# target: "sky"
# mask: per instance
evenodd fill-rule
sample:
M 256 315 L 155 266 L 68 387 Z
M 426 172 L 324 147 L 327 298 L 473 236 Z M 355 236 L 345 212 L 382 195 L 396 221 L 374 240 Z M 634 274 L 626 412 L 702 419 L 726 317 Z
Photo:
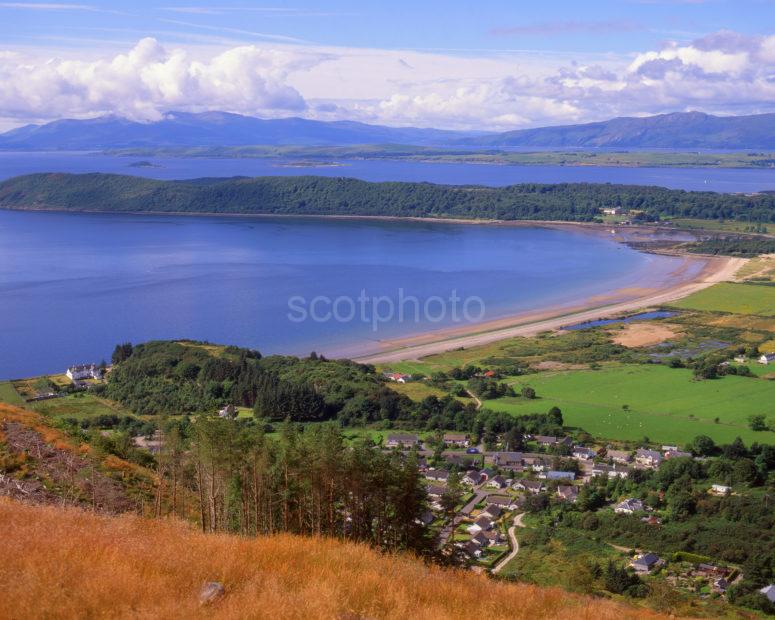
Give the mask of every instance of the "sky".
M 220 110 L 269 118 L 295 116 L 323 120 L 352 120 L 389 125 L 461 129 L 504 130 L 692 110 L 724 115 L 775 112 L 775 0 L 619 0 L 615 1 L 455 0 L 349 0 L 282 2 L 166 0 L 34 2 L 0 2 L 0 130 L 64 118 L 88 118 L 112 113 L 139 121 L 154 121 L 171 112 Z

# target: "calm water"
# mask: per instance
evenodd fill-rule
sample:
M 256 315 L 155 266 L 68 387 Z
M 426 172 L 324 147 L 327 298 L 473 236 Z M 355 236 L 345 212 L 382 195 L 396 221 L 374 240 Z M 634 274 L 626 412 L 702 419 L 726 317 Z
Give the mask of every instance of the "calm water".
M 189 338 L 254 347 L 266 353 L 305 354 L 312 350 L 333 356 L 374 350 L 379 340 L 452 326 L 451 303 L 431 305 L 428 318 L 421 310 L 418 322 L 410 295 L 423 305 L 432 296 L 480 297 L 486 306 L 481 321 L 605 292 L 635 282 L 663 281 L 679 264 L 678 259 L 642 254 L 602 237 L 551 229 L 292 218 L 231 218 L 45 213 L 0 211 L 0 379 L 63 370 L 68 364 L 108 359 L 116 342 L 168 338 Z M 307 306 L 316 296 L 356 298 L 364 293 L 369 297 L 386 296 L 397 306 L 400 294 L 404 294 L 404 320 L 377 321 L 377 331 L 373 329 L 375 314 L 367 309 L 365 322 L 359 307 L 352 321 L 290 321 L 289 299 L 305 298 Z M 470 318 L 479 318 L 481 307 L 476 303 L 468 307 Z M 339 307 L 339 318 L 347 320 L 350 309 L 345 301 Z M 380 318 L 387 314 L 387 300 L 377 311 Z M 318 316 L 326 315 L 324 305 L 318 307 Z M 443 306 L 447 315 L 438 320 Z
M 304 175 L 345 176 L 371 181 L 424 181 L 446 184 L 477 184 L 497 186 L 528 182 L 552 183 L 565 182 L 583 182 L 655 185 L 676 189 L 724 192 L 749 192 L 775 189 L 775 170 L 757 169 L 657 168 L 566 167 L 556 166 L 512 166 L 481 164 L 451 164 L 380 160 L 342 161 L 345 165 L 334 167 L 288 167 L 277 161 L 253 159 L 218 159 L 132 158 L 80 153 L 16 153 L 0 152 L 0 179 L 36 172 L 105 172 L 143 176 L 160 179 L 178 179 L 220 176 Z M 131 167 L 137 160 L 150 161 L 159 167 Z
M 573 331 L 608 325 L 615 323 L 625 323 L 665 318 L 675 316 L 678 312 L 664 311 L 653 311 L 649 312 L 644 312 L 622 318 L 610 319 L 605 319 L 585 322 L 563 327 L 564 330 Z

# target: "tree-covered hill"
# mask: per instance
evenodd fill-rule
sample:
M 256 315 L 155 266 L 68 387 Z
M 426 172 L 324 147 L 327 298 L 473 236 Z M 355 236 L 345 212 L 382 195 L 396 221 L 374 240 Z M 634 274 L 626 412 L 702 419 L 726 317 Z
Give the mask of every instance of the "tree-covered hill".
M 0 209 L 49 209 L 73 211 L 247 214 L 399 216 L 404 217 L 439 217 L 514 220 L 594 221 L 603 207 L 619 207 L 636 219 L 650 221 L 673 216 L 707 219 L 732 219 L 761 222 L 775 222 L 775 194 L 737 195 L 676 190 L 654 187 L 604 184 L 524 184 L 505 187 L 455 186 L 398 182 L 374 183 L 348 178 L 301 177 L 209 178 L 184 181 L 160 181 L 122 175 L 42 173 L 16 177 L 0 183 Z

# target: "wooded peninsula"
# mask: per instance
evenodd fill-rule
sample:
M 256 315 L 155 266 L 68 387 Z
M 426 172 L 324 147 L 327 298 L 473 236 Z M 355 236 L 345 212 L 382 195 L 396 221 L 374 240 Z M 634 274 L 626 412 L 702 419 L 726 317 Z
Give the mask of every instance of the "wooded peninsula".
M 548 220 L 578 222 L 601 221 L 602 209 L 615 209 L 636 222 L 653 222 L 673 217 L 715 220 L 719 219 L 766 223 L 775 222 L 775 192 L 748 195 L 685 191 L 646 186 L 602 184 L 523 184 L 501 187 L 436 185 L 428 183 L 389 182 L 373 183 L 349 178 L 302 177 L 208 178 L 179 181 L 162 181 L 124 175 L 43 173 L 16 177 L 0 183 L 0 209 L 45 209 L 71 211 L 241 214 L 318 215 L 456 218 L 500 220 Z

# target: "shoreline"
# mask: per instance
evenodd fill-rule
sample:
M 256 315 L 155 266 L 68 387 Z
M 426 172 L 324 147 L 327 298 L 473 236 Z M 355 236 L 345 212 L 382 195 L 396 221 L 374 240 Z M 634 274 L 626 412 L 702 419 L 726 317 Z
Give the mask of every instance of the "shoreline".
M 687 260 L 705 260 L 706 264 L 698 275 L 682 282 L 664 287 L 645 288 L 631 287 L 614 291 L 606 295 L 592 296 L 578 303 L 571 303 L 557 308 L 524 312 L 479 324 L 453 327 L 408 337 L 384 341 L 381 346 L 382 350 L 363 354 L 351 358 L 358 363 L 383 364 L 413 360 L 462 348 L 471 348 L 518 336 L 533 336 L 544 331 L 553 331 L 572 324 L 601 319 L 642 310 L 671 302 L 718 283 L 732 279 L 747 259 L 731 257 L 686 257 Z

